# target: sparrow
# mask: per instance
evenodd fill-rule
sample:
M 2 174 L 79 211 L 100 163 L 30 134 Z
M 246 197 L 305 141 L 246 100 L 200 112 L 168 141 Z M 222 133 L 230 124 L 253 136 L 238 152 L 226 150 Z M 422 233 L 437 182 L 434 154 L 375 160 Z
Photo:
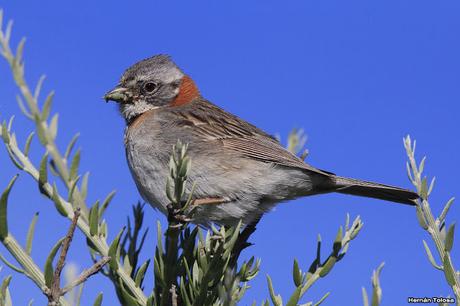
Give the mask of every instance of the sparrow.
M 166 55 L 157 55 L 138 62 L 124 72 L 118 85 L 104 96 L 104 100 L 117 102 L 122 116 L 126 122 L 124 139 L 126 156 L 130 171 L 142 198 L 166 215 L 169 201 L 166 195 L 166 180 L 169 175 L 169 162 L 173 146 L 179 141 L 188 144 L 188 155 L 192 163 L 186 187 L 187 193 L 191 192 L 193 181 L 196 185 L 193 192 L 194 208 L 193 222 L 200 224 L 213 223 L 231 225 L 241 221 L 245 224 L 250 224 L 272 209 L 278 203 L 305 196 L 335 192 L 378 199 L 405 204 L 414 205 L 418 195 L 412 191 L 393 186 L 338 176 L 330 172 L 315 168 L 287 150 L 274 138 L 257 127 L 217 106 L 204 98 L 192 79 L 186 74 Z

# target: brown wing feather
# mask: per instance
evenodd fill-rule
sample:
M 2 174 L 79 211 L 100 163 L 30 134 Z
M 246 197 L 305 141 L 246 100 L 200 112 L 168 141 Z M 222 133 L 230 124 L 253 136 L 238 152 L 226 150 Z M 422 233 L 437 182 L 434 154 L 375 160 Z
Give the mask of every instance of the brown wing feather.
M 178 108 L 174 111 L 184 120 L 180 125 L 192 127 L 194 133 L 209 141 L 221 141 L 225 148 L 246 157 L 284 166 L 298 168 L 325 175 L 330 175 L 330 173 L 317 169 L 305 163 L 299 158 L 282 147 L 276 139 L 253 125 L 231 114 L 203 99 L 198 99 L 184 107 Z

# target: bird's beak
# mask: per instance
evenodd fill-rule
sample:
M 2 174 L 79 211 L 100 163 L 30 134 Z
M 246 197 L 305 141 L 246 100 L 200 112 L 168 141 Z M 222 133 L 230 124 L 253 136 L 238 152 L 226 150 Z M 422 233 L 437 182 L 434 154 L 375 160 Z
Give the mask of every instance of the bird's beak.
M 106 102 L 110 101 L 114 101 L 120 103 L 127 103 L 129 98 L 128 91 L 128 89 L 120 86 L 118 86 L 113 89 L 105 94 L 103 98 Z

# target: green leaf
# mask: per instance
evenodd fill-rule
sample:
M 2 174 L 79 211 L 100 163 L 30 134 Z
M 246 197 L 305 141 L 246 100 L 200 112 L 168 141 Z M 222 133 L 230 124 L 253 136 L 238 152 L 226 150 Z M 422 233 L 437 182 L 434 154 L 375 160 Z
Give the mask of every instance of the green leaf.
M 384 263 L 381 263 L 377 269 L 373 272 L 372 279 L 373 292 L 372 295 L 372 301 L 371 305 L 374 306 L 379 306 L 381 301 L 382 295 L 382 290 L 380 284 L 380 275 L 382 268 L 383 270 Z
M 45 75 L 41 75 L 38 81 L 34 91 L 34 99 L 37 100 L 38 100 L 42 87 L 43 84 L 46 78 L 46 76 Z
M 101 306 L 102 304 L 103 297 L 103 293 L 101 291 L 97 296 L 94 303 L 93 302 L 93 306 Z
M 79 166 L 80 165 L 81 151 L 82 150 L 78 149 L 72 160 L 70 170 L 70 179 L 74 179 L 78 174 Z
M 58 211 L 62 216 L 66 217 L 68 216 L 67 212 L 64 207 L 64 205 L 61 200 L 57 189 L 56 183 L 53 183 L 53 191 L 51 199 L 52 199 L 54 203 L 56 208 Z
M 136 286 L 141 287 L 143 280 L 144 280 L 145 274 L 150 262 L 150 260 L 147 260 L 138 270 L 136 274 L 135 279 Z
M 444 221 L 450 208 L 453 203 L 455 199 L 453 196 L 452 198 L 448 200 L 448 201 L 443 209 L 443 210 L 439 218 L 439 223 L 442 224 L 443 224 Z
M 34 236 L 35 229 L 36 223 L 38 219 L 39 214 L 40 213 L 36 212 L 30 224 L 27 235 L 26 242 L 26 253 L 30 255 L 32 250 L 32 244 Z
M 369 306 L 369 300 L 367 292 L 365 288 L 363 286 L 362 288 L 363 304 L 365 306 Z
M 39 177 L 38 184 L 39 190 L 43 195 L 48 196 L 48 194 L 44 186 L 48 181 L 48 172 L 47 168 L 48 160 L 48 153 L 49 152 L 45 153 L 41 160 L 39 170 Z
M 333 244 L 333 253 L 336 255 L 338 255 L 342 247 L 343 229 L 341 225 L 337 234 Z
M 69 143 L 65 152 L 64 157 L 67 161 L 72 152 L 73 148 L 77 141 L 80 134 L 78 133 L 76 134 L 75 134 Z
M 126 228 L 122 228 L 116 237 L 111 244 L 109 248 L 108 255 L 109 257 L 110 255 L 111 259 L 109 263 L 110 268 L 114 271 L 117 271 L 118 267 L 119 259 L 117 255 L 118 251 L 119 244 L 121 236 L 123 233 L 125 229 Z
M 427 256 L 430 262 L 433 266 L 434 267 L 439 270 L 443 270 L 442 266 L 441 266 L 436 263 L 431 251 L 425 240 L 423 240 L 424 247 L 427 254 Z
M 319 274 L 320 277 L 325 277 L 331 270 L 335 264 L 337 260 L 337 257 L 333 256 L 330 256 L 326 261 L 324 265 L 322 266 L 320 271 Z
M 33 139 L 33 136 L 36 134 L 33 132 L 31 132 L 28 137 L 25 144 L 24 152 L 23 152 L 26 157 L 28 156 L 30 149 L 31 143 Z
M 2 137 L 5 144 L 9 144 L 10 139 L 9 136 L 9 130 L 8 132 L 6 121 L 3 121 L 2 126 Z
M 313 305 L 313 306 L 317 306 L 321 305 L 324 301 L 330 294 L 330 292 L 327 292 L 318 302 Z
M 267 274 L 267 280 L 270 296 L 272 301 L 275 306 L 282 306 L 282 299 L 280 295 L 276 295 L 274 291 L 274 290 L 271 278 Z
M 19 273 L 24 274 L 25 274 L 25 271 L 22 269 L 14 265 L 10 262 L 0 253 L 0 260 L 6 265 L 13 270 Z
M 54 98 L 54 92 L 50 92 L 46 98 L 44 103 L 42 111 L 41 118 L 42 121 L 46 121 L 48 118 L 50 114 L 51 107 L 53 98 Z
M 296 306 L 300 298 L 300 295 L 302 287 L 300 286 L 299 285 L 291 296 L 286 305 L 287 306 Z
M 70 181 L 70 186 L 68 190 L 68 202 L 69 202 L 73 204 L 74 198 L 73 200 L 73 195 L 77 186 L 79 179 L 80 181 L 80 176 L 77 176 L 75 179 Z
M 18 94 L 16 97 L 16 98 L 18 105 L 22 113 L 28 118 L 32 120 L 34 120 L 34 118 L 30 112 L 29 112 L 24 104 L 24 103 L 22 99 Z
M 120 281 L 121 286 L 120 290 L 122 294 L 124 302 L 127 304 L 125 305 L 134 306 L 138 306 L 140 305 L 136 298 L 131 295 L 124 287 L 122 283 Z
M 65 238 L 61 238 L 53 247 L 46 260 L 44 270 L 45 283 L 48 288 L 51 288 L 54 276 L 53 261 L 55 257 Z
M 23 52 L 26 39 L 24 38 L 22 38 L 19 43 L 16 50 L 16 54 L 15 57 L 17 62 L 20 63 L 22 60 L 23 56 Z
M 455 223 L 454 223 L 450 225 L 446 236 L 445 242 L 445 246 L 444 248 L 446 252 L 450 252 L 452 250 L 454 238 L 455 227 Z
M 425 200 L 426 200 L 428 195 L 427 179 L 425 176 L 422 180 L 420 192 L 420 197 Z
M 115 189 L 114 191 L 110 192 L 107 196 L 103 202 L 103 203 L 100 208 L 99 213 L 99 218 L 102 218 L 103 215 L 108 206 L 115 195 L 116 193 Z
M 152 291 L 152 293 L 148 298 L 146 304 L 146 306 L 153 306 L 155 305 L 154 298 L 154 294 Z
M 3 239 L 8 236 L 8 232 L 7 211 L 7 207 L 9 194 L 15 182 L 19 175 L 15 175 L 10 181 L 8 185 L 4 191 L 3 192 L 0 198 L 0 239 L 4 240 Z
M 454 286 L 456 281 L 456 272 L 454 271 L 450 260 L 449 253 L 446 252 L 444 256 L 443 261 L 444 273 L 447 281 L 450 286 Z
M 46 146 L 48 141 L 46 137 L 46 133 L 44 129 L 43 125 L 40 118 L 38 114 L 35 114 L 34 116 L 34 120 L 36 124 L 36 128 L 38 139 L 39 137 L 40 143 L 44 146 Z
M 418 204 L 416 207 L 416 215 L 419 223 L 421 227 L 425 230 L 429 229 L 428 228 L 428 225 L 424 214 L 421 207 Z
M 294 260 L 293 269 L 293 277 L 294 283 L 296 287 L 300 286 L 302 283 L 302 273 L 299 267 L 298 262 L 295 258 Z
M 88 189 L 89 172 L 87 172 L 83 175 L 82 179 L 80 191 L 81 195 L 83 199 L 86 199 L 87 195 Z
M 99 222 L 99 202 L 97 202 L 91 207 L 89 217 L 90 232 L 91 236 L 94 236 L 98 234 Z
M 58 121 L 59 115 L 57 114 L 55 114 L 52 118 L 50 122 L 49 128 L 49 132 L 52 140 L 56 139 L 58 128 Z
M 12 276 L 10 275 L 3 280 L 0 293 L 1 294 L 0 298 L 0 305 L 11 305 L 11 302 L 8 290 L 9 285 L 12 278 Z

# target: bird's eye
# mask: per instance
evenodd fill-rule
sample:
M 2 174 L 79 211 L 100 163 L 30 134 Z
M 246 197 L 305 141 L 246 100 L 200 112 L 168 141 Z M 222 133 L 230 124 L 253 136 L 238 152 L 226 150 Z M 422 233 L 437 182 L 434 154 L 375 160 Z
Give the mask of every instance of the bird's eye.
M 144 89 L 147 93 L 151 93 L 155 91 L 157 88 L 158 87 L 156 83 L 150 82 L 146 82 L 148 83 L 145 83 L 143 87 Z

